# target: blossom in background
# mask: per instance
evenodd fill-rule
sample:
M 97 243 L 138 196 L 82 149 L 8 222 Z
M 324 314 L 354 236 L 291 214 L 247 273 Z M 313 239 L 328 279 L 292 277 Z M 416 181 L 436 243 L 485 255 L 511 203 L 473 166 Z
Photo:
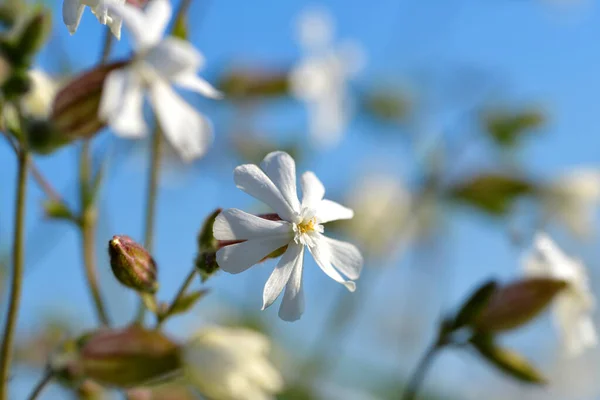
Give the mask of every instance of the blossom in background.
M 63 0 L 63 21 L 72 35 L 76 32 L 80 23 L 85 7 L 88 6 L 101 24 L 108 25 L 113 35 L 120 40 L 121 33 L 122 19 L 120 15 L 113 12 L 109 9 L 109 4 L 123 4 L 126 0 Z
M 565 255 L 552 240 L 549 236 L 543 233 L 538 233 L 535 238 L 533 248 L 525 255 L 523 266 L 526 274 L 532 276 L 539 276 L 565 280 L 569 286 L 554 299 L 553 310 L 556 324 L 561 333 L 568 354 L 577 355 L 587 348 L 595 346 L 597 342 L 597 336 L 591 315 L 595 307 L 595 299 L 590 289 L 586 270 L 582 263 Z
M 188 42 L 174 37 L 162 38 L 172 13 L 171 5 L 168 0 L 155 0 L 148 3 L 145 13 L 135 7 L 128 5 L 108 4 L 109 11 L 121 17 L 132 35 L 135 54 L 131 62 L 126 67 L 111 72 L 105 82 L 99 112 L 100 118 L 106 120 L 115 133 L 121 136 L 132 138 L 143 136 L 148 130 L 143 117 L 143 93 L 148 92 L 150 101 L 156 114 L 159 123 L 165 135 L 184 160 L 188 161 L 204 154 L 212 140 L 212 128 L 210 122 L 180 97 L 170 85 L 174 84 L 212 98 L 219 98 L 221 94 L 207 82 L 195 75 L 204 63 L 203 55 Z
M 352 291 L 356 290 L 353 280 L 358 279 L 364 262 L 359 251 L 354 245 L 326 237 L 322 234 L 324 229 L 322 224 L 336 220 L 353 218 L 353 211 L 333 201 L 324 199 L 325 188 L 313 172 L 306 172 L 301 176 L 302 202 L 298 199 L 296 184 L 296 171 L 294 159 L 285 152 L 278 151 L 267 154 L 260 167 L 253 164 L 240 165 L 234 171 L 234 180 L 238 188 L 269 205 L 281 220 L 268 220 L 237 209 L 225 209 L 216 219 L 213 231 L 215 239 L 223 241 L 242 241 L 222 248 L 217 252 L 217 263 L 224 271 L 236 274 L 244 271 L 278 249 L 287 248 L 265 286 L 263 296 L 263 310 L 271 305 L 285 288 L 285 293 L 278 314 L 283 320 L 292 321 L 299 319 L 304 309 L 304 300 L 302 286 L 303 257 L 306 246 L 318 265 L 330 277 Z M 345 279 L 340 272 L 349 279 Z
M 58 82 L 54 80 L 43 71 L 38 69 L 33 69 L 27 72 L 31 81 L 31 88 L 27 94 L 21 98 L 21 106 L 25 114 L 32 117 L 41 118 L 47 118 L 51 111 L 53 101 L 59 86 Z
M 364 63 L 364 55 L 362 49 L 355 43 L 349 41 L 338 46 L 332 45 L 333 23 L 329 14 L 320 9 L 307 10 L 299 19 L 299 40 L 306 53 L 305 57 L 292 71 L 290 75 L 290 84 L 293 95 L 306 103 L 308 108 L 310 132 L 313 141 L 317 146 L 330 147 L 336 145 L 340 140 L 351 118 L 351 107 L 348 94 L 348 81 L 357 75 Z
M 211 327 L 200 330 L 185 346 L 183 350 L 183 355 L 187 379 L 204 397 L 216 400 L 260 400 L 273 398 L 275 393 L 279 392 L 283 387 L 283 380 L 279 372 L 268 359 L 270 344 L 269 339 L 260 333 L 246 329 L 240 328 Z
M 589 236 L 593 229 L 594 215 L 597 208 L 600 203 L 600 170 L 591 168 L 578 168 L 561 175 L 546 188 L 545 196 L 543 198 L 543 204 L 545 215 L 549 218 L 554 218 L 563 224 L 575 234 L 581 237 Z

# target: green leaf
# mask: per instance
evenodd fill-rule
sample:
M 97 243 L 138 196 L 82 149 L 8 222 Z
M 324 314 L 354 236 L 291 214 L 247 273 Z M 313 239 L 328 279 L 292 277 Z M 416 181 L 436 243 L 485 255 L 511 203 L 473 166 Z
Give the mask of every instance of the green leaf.
M 563 290 L 567 285 L 565 281 L 547 278 L 529 278 L 512 283 L 496 290 L 492 298 L 488 303 L 486 308 L 479 315 L 476 322 L 476 327 L 479 331 L 492 332 L 497 332 L 509 330 L 517 328 L 527 323 L 543 312 L 557 294 Z
M 470 324 L 474 323 L 477 318 L 484 309 L 485 309 L 497 288 L 497 282 L 494 280 L 490 280 L 479 287 L 468 299 L 463 305 L 455 317 L 452 328 L 457 329 Z
M 510 147 L 515 146 L 520 138 L 534 130 L 539 128 L 545 123 L 545 115 L 540 111 L 533 108 L 528 110 L 513 111 L 499 110 L 489 112 L 482 116 L 482 123 L 485 130 L 496 143 L 504 147 Z
M 185 313 L 190 309 L 201 299 L 210 291 L 207 289 L 201 289 L 185 295 L 180 297 L 173 306 L 169 316 Z
M 517 352 L 499 347 L 495 344 L 492 337 L 488 335 L 476 335 L 471 339 L 471 343 L 480 355 L 499 369 L 515 379 L 523 382 L 535 384 L 543 384 L 547 382 L 544 376 L 521 355 Z
M 72 213 L 70 209 L 66 206 L 64 202 L 59 200 L 51 199 L 45 202 L 43 208 L 44 206 L 45 214 L 50 218 L 60 220 L 76 221 L 75 217 Z
M 451 188 L 448 194 L 451 199 L 468 205 L 488 214 L 495 215 L 503 215 L 507 213 L 514 202 L 518 198 L 527 195 L 532 194 L 536 189 L 532 183 L 519 177 L 515 177 L 498 173 L 491 173 L 476 176 Z

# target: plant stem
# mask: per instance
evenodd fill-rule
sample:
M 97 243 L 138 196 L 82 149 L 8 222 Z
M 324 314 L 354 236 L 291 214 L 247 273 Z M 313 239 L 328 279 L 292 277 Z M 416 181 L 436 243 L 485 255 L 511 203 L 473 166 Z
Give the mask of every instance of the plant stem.
M 35 387 L 30 395 L 29 394 L 28 400 L 35 400 L 41 393 L 47 384 L 51 381 L 53 376 L 51 372 L 47 371 L 42 378 Z
M 109 326 L 110 322 L 100 293 L 96 269 L 95 250 L 95 234 L 97 214 L 94 203 L 89 201 L 90 179 L 90 144 L 87 139 L 82 146 L 80 157 L 80 185 L 81 189 L 80 196 L 81 207 L 80 228 L 81 234 L 83 257 L 87 284 L 93 300 L 97 316 L 101 324 Z
M 402 397 L 402 400 L 415 400 L 419 388 L 422 384 L 425 377 L 427 371 L 431 365 L 431 364 L 437 352 L 444 346 L 438 341 L 431 346 L 424 355 L 417 366 L 411 377 Z
M 1 351 L 0 356 L 0 400 L 7 400 L 8 396 L 8 382 L 12 357 L 13 343 L 16 329 L 18 313 L 21 295 L 24 267 L 24 238 L 25 224 L 27 175 L 28 171 L 29 157 L 27 150 L 21 149 L 18 154 L 18 171 L 16 197 L 16 210 L 14 224 L 13 255 L 13 263 L 11 289 L 7 319 L 4 331 Z
M 156 329 L 159 329 L 169 316 L 172 312 L 175 305 L 178 301 L 185 293 L 193 281 L 197 271 L 195 265 L 188 274 L 185 280 L 180 287 L 172 302 L 170 304 L 168 309 L 162 315 L 157 318 Z

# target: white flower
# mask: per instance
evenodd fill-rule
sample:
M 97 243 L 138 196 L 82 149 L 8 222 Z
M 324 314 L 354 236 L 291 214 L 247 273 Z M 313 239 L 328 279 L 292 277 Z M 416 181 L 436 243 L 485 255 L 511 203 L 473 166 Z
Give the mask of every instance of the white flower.
M 124 4 L 126 0 L 63 0 L 63 21 L 69 30 L 70 34 L 74 34 L 77 30 L 81 20 L 83 12 L 86 6 L 88 6 L 97 18 L 99 22 L 110 27 L 112 34 L 118 39 L 120 39 L 121 33 L 122 20 L 121 16 L 109 10 L 109 4 Z
M 105 81 L 99 114 L 117 134 L 126 137 L 141 137 L 148 131 L 143 116 L 143 98 L 146 90 L 163 132 L 184 159 L 189 160 L 203 155 L 212 140 L 212 130 L 210 122 L 187 103 L 172 89 L 171 83 L 212 98 L 219 98 L 221 94 L 207 82 L 195 75 L 204 62 L 203 55 L 188 42 L 174 37 L 162 38 L 172 13 L 171 5 L 168 0 L 154 0 L 149 3 L 145 13 L 129 5 L 108 5 L 109 10 L 122 18 L 133 37 L 136 53 L 131 63 L 122 69 L 112 71 Z
M 21 106 L 25 114 L 32 117 L 41 118 L 47 118 L 51 111 L 52 104 L 58 88 L 59 84 L 44 72 L 44 71 L 37 69 L 28 70 L 28 75 L 31 80 L 32 87 L 29 91 L 21 100 Z
M 348 98 L 347 87 L 348 81 L 358 73 L 364 62 L 364 56 L 360 47 L 354 43 L 345 43 L 337 47 L 332 46 L 332 22 L 330 16 L 321 9 L 311 9 L 302 15 L 299 22 L 300 42 L 306 48 L 307 54 L 306 58 L 291 72 L 290 81 L 293 94 L 299 99 L 307 103 L 311 136 L 316 145 L 327 147 L 334 146 L 340 141 L 343 132 L 348 124 L 351 117 L 351 109 Z
M 584 267 L 580 262 L 565 255 L 556 245 L 549 236 L 543 233 L 539 233 L 535 236 L 533 249 L 525 256 L 523 264 L 526 275 L 534 276 L 545 276 L 565 280 L 568 285 L 566 289 L 558 295 L 553 304 L 553 310 L 556 324 L 561 333 L 568 354 L 577 355 L 587 348 L 595 346 L 597 342 L 597 336 L 591 315 L 595 307 L 595 299 L 589 288 L 588 276 Z
M 342 284 L 351 291 L 355 291 L 355 284 L 352 280 L 358 279 L 363 263 L 362 256 L 356 247 L 348 243 L 329 238 L 323 235 L 323 224 L 330 221 L 353 218 L 353 211 L 332 201 L 324 199 L 325 188 L 313 172 L 305 172 L 301 178 L 303 198 L 301 203 L 297 197 L 295 162 L 287 153 L 278 151 L 268 154 L 259 167 L 252 164 L 238 166 L 234 172 L 234 180 L 238 188 L 269 205 L 281 217 L 280 221 L 267 220 L 236 209 L 225 210 L 216 219 L 213 230 L 216 240 L 243 242 L 222 247 L 217 253 L 217 263 L 224 271 L 235 274 L 244 271 L 277 249 L 288 246 L 265 286 L 263 296 L 263 310 L 271 305 L 285 288 L 285 293 L 278 314 L 283 320 L 292 321 L 299 319 L 304 309 L 302 280 L 304 247 L 308 249 L 319 266 L 329 277 Z M 351 279 L 346 280 L 339 272 Z
M 555 218 L 562 223 L 574 233 L 579 236 L 587 236 L 593 231 L 593 226 L 594 214 L 600 202 L 600 170 L 589 168 L 578 168 L 564 174 L 551 183 L 543 200 L 546 215 L 550 218 Z
M 187 343 L 183 350 L 184 363 L 188 381 L 206 397 L 215 400 L 259 400 L 270 399 L 283 388 L 283 381 L 279 372 L 271 363 L 267 357 L 270 349 L 270 342 L 264 335 L 247 329 L 235 328 L 211 327 L 202 329 Z

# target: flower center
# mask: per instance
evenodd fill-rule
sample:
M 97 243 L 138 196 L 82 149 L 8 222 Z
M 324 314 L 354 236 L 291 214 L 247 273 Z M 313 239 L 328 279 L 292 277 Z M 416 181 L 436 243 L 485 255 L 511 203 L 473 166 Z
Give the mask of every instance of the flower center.
M 323 226 L 319 224 L 316 217 L 313 217 L 308 219 L 303 219 L 301 222 L 293 224 L 293 229 L 295 233 L 294 241 L 299 244 L 311 246 L 314 242 L 312 235 L 316 233 L 323 233 Z
M 316 219 L 316 217 L 314 217 L 307 221 L 304 221 L 297 225 L 298 226 L 298 230 L 300 234 L 305 234 L 314 231 L 317 224 Z

